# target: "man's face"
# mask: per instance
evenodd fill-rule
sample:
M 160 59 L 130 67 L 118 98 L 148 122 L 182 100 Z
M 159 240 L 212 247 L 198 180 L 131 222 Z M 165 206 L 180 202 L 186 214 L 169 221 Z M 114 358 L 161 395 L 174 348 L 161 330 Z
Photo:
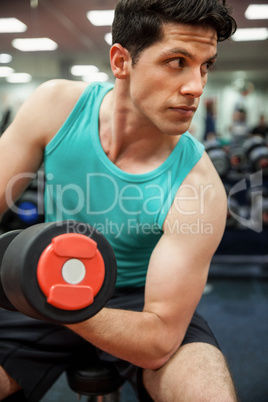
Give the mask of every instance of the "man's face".
M 216 59 L 217 43 L 217 35 L 215 31 L 209 28 L 192 26 L 181 24 L 168 23 L 163 25 L 164 36 L 162 40 L 145 49 L 141 54 L 136 64 L 130 68 L 129 82 L 130 96 L 135 111 L 142 124 L 149 128 L 157 128 L 165 134 L 174 135 L 182 134 L 187 131 L 196 110 L 205 85 L 207 81 L 207 72 Z

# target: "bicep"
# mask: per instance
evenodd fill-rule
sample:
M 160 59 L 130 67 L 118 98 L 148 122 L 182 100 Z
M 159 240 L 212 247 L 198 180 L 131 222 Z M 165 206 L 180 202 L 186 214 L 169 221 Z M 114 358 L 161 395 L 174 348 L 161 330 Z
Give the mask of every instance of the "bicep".
M 216 180 L 207 195 L 205 208 L 200 212 L 200 200 L 193 197 L 190 202 L 191 189 L 185 186 L 186 192 L 182 198 L 179 206 L 174 202 L 165 224 L 165 231 L 154 250 L 151 256 L 147 274 L 145 298 L 145 311 L 151 311 L 158 315 L 166 325 L 168 338 L 175 343 L 177 339 L 182 340 L 193 314 L 202 295 L 207 279 L 211 259 L 220 241 L 224 230 L 226 218 L 226 206 L 225 193 L 220 183 Z
M 183 238 L 179 239 L 173 235 L 163 235 L 157 246 L 152 254 L 147 274 L 144 311 L 155 313 L 161 320 L 166 331 L 165 335 L 169 341 L 174 344 L 175 350 L 182 341 L 193 314 L 202 295 L 203 290 L 206 283 L 209 266 L 209 259 L 202 253 L 200 244 L 198 249 L 195 241 L 191 242 L 187 239 Z

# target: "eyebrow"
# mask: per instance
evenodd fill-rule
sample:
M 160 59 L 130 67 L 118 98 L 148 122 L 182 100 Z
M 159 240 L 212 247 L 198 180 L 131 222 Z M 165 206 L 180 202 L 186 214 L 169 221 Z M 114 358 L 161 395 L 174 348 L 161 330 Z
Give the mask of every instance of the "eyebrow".
M 163 56 L 167 56 L 171 54 L 176 55 L 182 55 L 186 57 L 187 57 L 192 60 L 194 59 L 194 56 L 186 50 L 181 48 L 174 48 L 163 52 L 162 55 Z M 207 60 L 205 61 L 207 62 L 212 61 L 217 59 L 217 53 Z

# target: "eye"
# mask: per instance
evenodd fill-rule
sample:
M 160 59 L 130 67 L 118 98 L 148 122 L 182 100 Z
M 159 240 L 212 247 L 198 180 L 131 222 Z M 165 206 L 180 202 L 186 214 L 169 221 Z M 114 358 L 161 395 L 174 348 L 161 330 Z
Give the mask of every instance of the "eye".
M 211 62 L 204 63 L 201 67 L 201 72 L 205 74 L 209 72 L 213 67 L 215 63 L 214 61 L 209 61 Z
M 168 64 L 171 68 L 176 69 L 180 69 L 184 67 L 185 67 L 186 63 L 185 59 L 181 57 L 177 58 L 176 58 L 169 60 L 168 59 Z

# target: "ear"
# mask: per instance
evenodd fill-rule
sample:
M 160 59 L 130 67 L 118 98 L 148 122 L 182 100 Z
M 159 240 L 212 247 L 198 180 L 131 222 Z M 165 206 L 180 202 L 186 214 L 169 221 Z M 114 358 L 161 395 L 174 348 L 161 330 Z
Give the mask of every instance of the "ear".
M 110 54 L 110 62 L 112 71 L 115 77 L 116 78 L 120 79 L 124 79 L 128 76 L 130 65 L 131 67 L 131 58 L 129 52 L 123 47 L 120 44 L 116 43 L 111 47 Z

